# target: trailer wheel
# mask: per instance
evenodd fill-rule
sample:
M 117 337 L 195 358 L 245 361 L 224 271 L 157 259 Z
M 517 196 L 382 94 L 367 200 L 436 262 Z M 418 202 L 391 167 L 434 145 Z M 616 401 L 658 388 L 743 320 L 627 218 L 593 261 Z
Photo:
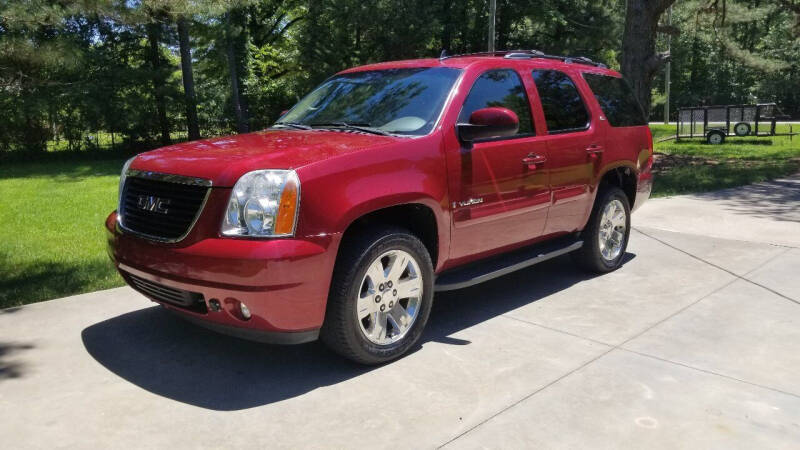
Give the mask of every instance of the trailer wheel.
M 743 122 L 739 122 L 741 123 L 737 123 L 734 127 L 734 133 L 738 136 L 742 137 L 747 136 L 750 134 L 751 128 L 749 123 Z
M 725 134 L 721 131 L 717 130 L 713 130 L 707 133 L 707 144 L 717 145 L 722 144 L 725 140 Z

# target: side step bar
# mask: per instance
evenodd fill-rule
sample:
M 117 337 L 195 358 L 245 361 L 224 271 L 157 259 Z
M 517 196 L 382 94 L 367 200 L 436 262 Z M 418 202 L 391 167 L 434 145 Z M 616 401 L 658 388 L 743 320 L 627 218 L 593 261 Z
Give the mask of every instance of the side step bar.
M 434 287 L 436 292 L 456 290 L 471 286 L 517 271 L 576 250 L 582 247 L 584 241 L 578 240 L 572 235 L 567 238 L 563 238 L 528 247 L 509 253 L 500 255 L 446 271 L 442 273 L 436 278 Z

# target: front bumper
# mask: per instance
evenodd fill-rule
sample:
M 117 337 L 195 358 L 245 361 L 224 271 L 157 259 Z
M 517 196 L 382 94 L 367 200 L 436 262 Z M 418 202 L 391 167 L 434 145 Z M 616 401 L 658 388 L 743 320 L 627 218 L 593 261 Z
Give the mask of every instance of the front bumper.
M 127 283 L 149 298 L 195 323 L 220 332 L 263 342 L 298 343 L 316 339 L 324 318 L 327 298 L 338 242 L 338 235 L 321 236 L 313 239 L 278 239 L 262 240 L 221 238 L 216 236 L 177 244 L 155 243 L 118 230 L 115 211 L 106 220 L 107 251 L 112 261 Z M 157 298 L 130 281 L 135 277 L 168 288 L 202 295 L 202 308 L 189 308 Z M 244 320 L 239 312 L 238 303 L 243 302 L 251 312 L 250 320 Z M 210 304 L 215 299 L 221 307 L 217 310 Z

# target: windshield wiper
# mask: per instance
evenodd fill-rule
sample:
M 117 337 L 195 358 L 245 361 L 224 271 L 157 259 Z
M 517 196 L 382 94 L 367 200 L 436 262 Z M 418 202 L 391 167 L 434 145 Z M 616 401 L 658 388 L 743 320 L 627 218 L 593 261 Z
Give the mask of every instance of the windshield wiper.
M 314 129 L 311 126 L 294 122 L 276 122 L 273 126 L 273 127 L 278 126 L 283 126 L 304 130 L 310 130 Z
M 393 134 L 389 132 L 376 128 L 372 127 L 367 123 L 359 123 L 355 124 L 339 121 L 335 122 L 313 123 L 310 125 L 319 127 L 334 126 L 341 127 L 378 135 L 388 136 L 392 136 Z

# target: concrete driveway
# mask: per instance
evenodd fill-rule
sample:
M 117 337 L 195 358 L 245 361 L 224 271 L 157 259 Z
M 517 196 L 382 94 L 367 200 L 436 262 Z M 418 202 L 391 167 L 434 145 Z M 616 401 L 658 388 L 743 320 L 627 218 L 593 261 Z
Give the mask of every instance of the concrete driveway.
M 0 440 L 2 448 L 63 447 L 124 448 L 156 447 L 451 448 L 799 448 L 800 440 L 800 179 L 796 178 L 710 194 L 652 200 L 636 214 L 626 263 L 618 272 L 596 278 L 580 273 L 566 257 L 469 289 L 438 296 L 423 344 L 405 359 L 372 370 L 345 362 L 316 344 L 293 347 L 264 346 L 212 334 L 176 319 L 126 287 L 0 311 Z

